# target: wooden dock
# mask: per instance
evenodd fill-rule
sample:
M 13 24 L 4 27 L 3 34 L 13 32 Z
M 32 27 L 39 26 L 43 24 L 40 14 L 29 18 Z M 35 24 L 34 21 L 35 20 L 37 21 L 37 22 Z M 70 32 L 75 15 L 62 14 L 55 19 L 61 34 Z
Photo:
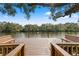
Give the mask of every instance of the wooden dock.
M 25 55 L 28 56 L 50 56 L 51 54 L 51 50 L 50 52 L 51 49 L 50 42 L 55 43 L 60 43 L 58 42 L 62 43 L 61 39 L 55 38 L 25 38 L 27 39 L 23 38 L 18 38 L 17 37 L 16 42 L 23 43 L 25 44 L 25 50 L 26 48 L 25 53 Z M 64 43 L 64 42 L 63 41 L 63 43 Z
M 21 37 L 20 40 L 18 38 L 17 43 L 18 41 L 22 43 L 22 41 L 25 45 L 25 55 L 28 56 L 49 56 L 50 54 L 50 48 L 49 50 L 50 46 L 50 42 L 46 39 L 42 38 L 44 39 L 40 38 L 28 38 L 30 39 L 27 38 L 23 40 L 22 39 Z
M 48 38 L 50 39 L 46 38 L 25 38 L 27 39 L 20 38 L 15 41 L 16 40 L 13 40 L 11 36 L 2 36 L 4 37 L 0 37 L 0 39 L 3 39 L 3 41 L 0 41 L 4 43 L 0 43 L 0 54 L 3 56 L 51 56 L 49 55 L 56 56 L 67 56 L 76 55 L 74 56 L 79 55 L 79 43 L 77 42 L 78 43 L 72 42 L 65 42 L 67 43 L 63 42 L 63 44 L 60 39 L 54 38 Z
M 48 38 L 30 38 L 28 39 L 27 37 L 26 39 L 20 38 L 13 43 L 8 43 L 8 42 L 6 44 L 0 44 L 0 47 L 1 47 L 1 53 L 2 53 L 2 55 L 4 55 L 4 56 L 23 56 L 24 55 L 24 56 L 50 56 L 51 55 L 51 46 L 50 46 L 50 41 L 52 41 L 53 40 L 53 43 L 58 43 L 56 41 L 57 38 L 50 38 L 49 40 Z M 61 40 L 58 41 L 58 42 L 61 42 Z M 62 49 L 62 48 L 59 48 Z M 60 51 L 58 50 L 58 51 Z M 8 37 L 8 36 L 7 36 Z M 10 39 L 9 39 L 10 40 Z M 61 52 L 60 52 L 61 53 Z M 67 52 L 66 52 L 67 53 Z M 62 54 L 61 55 L 62 55 Z
M 12 44 L 14 45 L 15 41 L 12 37 L 11 35 L 2 36 L 0 37 L 0 55 L 2 56 L 2 55 L 5 55 L 8 54 L 12 49 L 14 49 L 15 46 L 12 47 Z M 9 48 L 10 50 L 8 50 Z M 11 45 L 11 46 L 10 45 Z M 12 48 L 11 47 L 12 47 Z
M 49 41 L 47 39 L 41 39 L 41 38 L 36 39 L 36 38 L 33 39 L 33 38 L 26 39 L 24 40 L 24 39 L 20 38 L 20 40 L 17 40 L 15 41 L 10 35 L 7 35 L 7 36 L 2 36 L 2 37 L 0 37 L 2 40 L 1 39 L 0 48 L 1 48 L 1 52 L 3 55 L 6 55 L 7 54 L 7 57 L 9 55 L 11 56 L 11 55 L 13 56 L 13 55 L 21 55 L 21 49 L 23 49 L 24 48 L 24 55 L 26 55 L 26 56 L 34 56 L 35 55 L 36 56 L 36 55 L 39 55 L 40 56 L 41 55 L 45 56 L 45 55 L 50 55 L 50 49 L 49 48 L 50 47 L 50 44 Z M 15 52 L 12 52 L 15 51 Z M 5 43 L 7 43 L 5 44 Z M 25 46 L 23 47 L 23 46 Z M 5 52 L 5 51 L 7 51 Z M 12 51 L 10 52 L 10 51 Z M 18 53 L 20 53 L 18 54 Z M 22 43 L 23 43 L 23 44 Z M 21 44 L 22 44 L 22 45 Z M 18 46 L 19 46 L 19 47 Z M 14 49 L 15 48 L 15 49 Z M 22 54 L 23 54 L 23 53 Z

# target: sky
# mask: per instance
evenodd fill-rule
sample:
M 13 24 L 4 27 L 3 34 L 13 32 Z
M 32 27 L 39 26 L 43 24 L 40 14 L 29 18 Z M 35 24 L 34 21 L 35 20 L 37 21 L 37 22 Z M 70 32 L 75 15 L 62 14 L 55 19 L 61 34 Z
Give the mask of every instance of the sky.
M 21 10 L 17 9 L 18 13 L 17 12 L 16 16 L 12 17 L 14 16 L 9 16 L 2 14 L 0 14 L 0 22 L 7 21 L 5 22 L 10 22 L 17 23 L 21 25 L 31 24 L 35 24 L 39 25 L 48 23 L 55 24 L 59 24 L 59 23 L 63 24 L 69 22 L 77 23 L 77 22 L 79 19 L 79 14 L 75 13 L 77 14 L 72 14 L 71 18 L 68 17 L 70 16 L 61 17 L 56 20 L 58 21 L 55 21 L 51 19 L 48 18 L 51 13 L 49 9 L 50 8 L 44 7 L 40 7 L 42 8 L 36 8 L 35 13 L 31 13 L 31 16 L 29 20 L 28 21 L 25 17 L 24 19 L 24 15 L 19 11 Z

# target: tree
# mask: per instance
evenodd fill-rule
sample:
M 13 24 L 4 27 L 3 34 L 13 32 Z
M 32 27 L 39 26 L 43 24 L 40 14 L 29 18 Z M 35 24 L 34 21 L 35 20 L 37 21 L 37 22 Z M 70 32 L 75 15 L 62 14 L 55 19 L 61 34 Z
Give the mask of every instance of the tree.
M 39 31 L 39 27 L 37 25 L 33 25 L 29 24 L 30 25 L 25 25 L 23 31 L 29 32 L 32 31 L 32 32 Z
M 17 8 L 21 10 L 22 14 L 23 12 L 25 17 L 26 16 L 28 20 L 30 17 L 30 13 L 35 11 L 35 10 L 38 6 L 49 7 L 49 8 L 51 12 L 51 17 L 49 18 L 53 18 L 51 19 L 55 20 L 60 17 L 68 15 L 72 16 L 70 15 L 73 13 L 79 12 L 79 4 L 77 3 L 49 3 L 51 4 L 47 3 L 3 3 L 1 4 L 0 5 L 0 11 L 2 14 L 6 14 L 11 16 L 15 16 L 17 12 Z
M 1 3 L 0 6 L 0 11 L 2 14 L 6 14 L 10 16 L 15 16 L 18 11 L 17 12 L 17 8 L 21 10 L 21 11 L 24 15 L 25 16 L 26 16 L 28 20 L 30 16 L 31 11 L 32 12 L 34 12 L 34 10 L 36 7 L 36 5 L 33 5 L 29 3 L 30 4 L 24 3 Z
M 20 32 L 22 30 L 22 26 L 18 24 L 6 22 L 1 22 L 0 25 L 0 32 Z
M 24 26 L 18 25 L 20 24 L 6 22 L 0 22 L 0 32 L 78 32 L 79 31 L 79 27 L 77 23 L 72 23 L 58 24 L 55 25 L 51 24 L 42 24 L 41 26 L 29 24 L 27 26 L 27 24 Z

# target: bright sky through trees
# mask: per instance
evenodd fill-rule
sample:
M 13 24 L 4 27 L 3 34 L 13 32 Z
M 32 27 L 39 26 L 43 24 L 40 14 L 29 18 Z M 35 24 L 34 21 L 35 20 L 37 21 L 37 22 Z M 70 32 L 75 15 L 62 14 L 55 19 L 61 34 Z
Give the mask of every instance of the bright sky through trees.
M 56 20 L 58 21 L 55 21 L 51 19 L 49 19 L 49 17 L 51 13 L 49 9 L 50 8 L 44 7 L 40 7 L 42 8 L 36 8 L 35 13 L 31 13 L 31 16 L 29 20 L 28 21 L 25 17 L 24 19 L 24 15 L 21 13 L 19 9 L 17 9 L 18 13 L 17 12 L 16 16 L 12 17 L 13 16 L 8 16 L 4 14 L 0 14 L 0 22 L 4 22 L 3 21 L 9 22 L 18 23 L 22 25 L 29 24 L 35 24 L 39 25 L 47 23 L 56 24 L 70 22 L 77 23 L 79 16 L 78 18 L 79 14 L 78 13 L 72 14 L 71 18 L 68 17 L 70 16 L 61 17 Z

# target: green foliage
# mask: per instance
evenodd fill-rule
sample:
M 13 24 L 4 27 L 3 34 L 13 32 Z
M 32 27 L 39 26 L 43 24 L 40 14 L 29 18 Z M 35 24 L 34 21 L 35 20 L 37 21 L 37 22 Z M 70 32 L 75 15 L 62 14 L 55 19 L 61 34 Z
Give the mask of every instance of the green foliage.
M 6 22 L 0 22 L 0 32 L 78 32 L 79 31 L 79 27 L 77 23 L 73 23 L 59 24 L 55 25 L 51 24 L 42 24 L 41 26 L 28 24 L 29 25 L 22 26 L 18 24 Z
M 0 32 L 20 32 L 22 30 L 22 26 L 18 24 L 6 22 L 2 22 L 1 24 L 0 22 Z
M 44 7 L 48 7 L 50 9 L 51 15 L 49 16 L 52 16 L 48 18 L 50 18 L 54 20 L 55 20 L 60 17 L 65 17 L 63 16 L 70 15 L 70 17 L 72 13 L 74 13 L 79 12 L 79 4 L 75 3 L 47 3 L 49 4 L 45 3 L 47 4 L 43 3 L 4 3 L 0 4 L 0 11 L 2 14 L 6 14 L 11 16 L 15 16 L 16 15 L 18 11 L 17 12 L 17 8 L 21 10 L 21 11 L 27 19 L 29 19 L 32 11 L 33 13 L 37 7 L 37 6 L 41 7 L 40 6 Z
M 33 5 L 29 3 L 30 4 L 24 3 L 1 3 L 0 6 L 0 11 L 2 14 L 6 14 L 10 16 L 15 16 L 16 15 L 18 11 L 17 12 L 17 8 L 21 10 L 21 11 L 28 20 L 30 17 L 30 13 L 33 12 L 34 12 L 34 10 L 36 7 L 36 5 Z
M 28 24 L 30 25 L 25 25 L 23 31 L 34 31 L 32 32 L 37 31 L 39 30 L 39 27 L 36 25 L 34 25 Z
M 51 24 L 42 24 L 41 26 L 33 25 L 29 24 L 31 25 L 25 25 L 24 27 L 24 31 L 29 32 L 27 31 L 31 32 L 29 31 L 36 32 L 34 31 L 39 32 L 75 32 L 79 31 L 79 29 L 78 31 L 79 27 L 77 23 L 67 23 L 65 24 L 59 24 L 55 25 Z

